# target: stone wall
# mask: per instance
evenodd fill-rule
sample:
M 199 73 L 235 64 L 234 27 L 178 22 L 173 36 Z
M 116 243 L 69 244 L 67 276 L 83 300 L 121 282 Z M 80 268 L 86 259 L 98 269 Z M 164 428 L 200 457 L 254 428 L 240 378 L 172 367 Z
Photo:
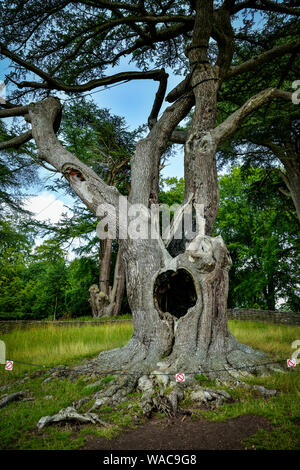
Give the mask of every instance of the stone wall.
M 300 313 L 275 311 L 254 309 L 228 309 L 227 313 L 228 315 L 228 319 L 232 319 L 252 321 L 260 321 L 279 324 L 296 325 L 300 325 Z

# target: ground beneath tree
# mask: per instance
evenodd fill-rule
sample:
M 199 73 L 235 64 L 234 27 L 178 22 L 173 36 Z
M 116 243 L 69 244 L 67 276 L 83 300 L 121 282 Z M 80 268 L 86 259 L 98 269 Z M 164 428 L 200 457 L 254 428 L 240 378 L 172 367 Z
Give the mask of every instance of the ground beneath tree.
M 242 442 L 245 438 L 249 437 L 260 429 L 270 430 L 271 426 L 266 418 L 250 415 L 245 415 L 239 417 L 227 420 L 223 422 L 211 422 L 202 418 L 195 421 L 189 417 L 169 419 L 170 420 L 153 418 L 143 425 L 134 430 L 125 431 L 115 439 L 109 440 L 102 438 L 89 437 L 82 450 L 239 450 L 247 448 Z

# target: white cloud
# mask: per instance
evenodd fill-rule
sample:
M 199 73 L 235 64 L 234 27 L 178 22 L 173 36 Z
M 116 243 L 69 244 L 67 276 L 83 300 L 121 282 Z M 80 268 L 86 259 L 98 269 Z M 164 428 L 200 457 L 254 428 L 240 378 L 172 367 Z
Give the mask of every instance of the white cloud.
M 23 207 L 33 213 L 33 218 L 41 222 L 45 222 L 47 221 L 53 224 L 59 222 L 60 219 L 63 213 L 67 213 L 70 217 L 72 214 L 71 210 L 67 208 L 61 200 L 56 198 L 54 194 L 44 190 L 41 194 L 34 196 L 27 197 Z M 62 247 L 67 249 L 67 259 L 70 263 L 76 256 L 72 249 L 77 248 L 82 244 L 81 239 L 74 239 L 71 244 L 67 243 L 65 248 L 63 244 Z M 33 249 L 33 253 L 37 246 L 41 245 L 45 240 L 45 238 L 36 237 L 35 242 Z
M 32 196 L 27 198 L 24 204 L 24 209 L 31 211 L 34 215 L 33 217 L 37 220 L 42 222 L 45 221 L 49 221 L 52 223 L 57 223 L 60 219 L 63 213 L 71 215 L 71 211 L 67 208 L 61 200 L 55 198 L 55 196 L 49 192 L 43 191 L 40 195 Z

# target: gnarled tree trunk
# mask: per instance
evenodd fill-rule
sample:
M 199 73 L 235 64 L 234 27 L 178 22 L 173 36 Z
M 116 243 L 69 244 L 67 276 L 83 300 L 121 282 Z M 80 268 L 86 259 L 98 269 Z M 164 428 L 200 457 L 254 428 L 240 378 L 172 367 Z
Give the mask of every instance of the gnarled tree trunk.
M 208 61 L 207 50 L 213 22 L 213 2 L 209 0 L 196 0 L 197 12 L 192 42 L 187 51 L 191 72 L 184 86 L 190 85 L 178 99 L 174 98 L 174 103 L 165 110 L 160 118 L 153 120 L 148 136 L 137 143 L 135 155 L 131 161 L 131 189 L 127 212 L 129 225 L 134 219 L 130 209 L 140 207 L 139 221 L 141 234 L 148 235 L 137 237 L 129 233 L 126 237 L 119 235 L 124 226 L 119 193 L 115 188 L 107 185 L 89 168 L 62 147 L 54 135 L 53 124 L 59 110 L 59 103 L 52 98 L 29 106 L 29 114 L 32 125 L 32 132 L 42 159 L 50 163 L 67 177 L 71 186 L 95 215 L 100 205 L 104 203 L 107 213 L 106 218 L 118 228 L 117 238 L 126 279 L 128 300 L 133 316 L 134 333 L 128 344 L 123 348 L 101 353 L 92 363 L 98 371 L 128 371 L 127 382 L 131 391 L 141 376 L 155 373 L 162 376 L 165 386 L 170 380 L 175 383 L 175 372 L 186 373 L 186 383 L 193 382 L 195 374 L 203 372 L 212 377 L 231 381 L 250 372 L 264 370 L 265 355 L 239 343 L 231 334 L 227 326 L 226 309 L 228 289 L 228 273 L 231 263 L 229 254 L 221 237 L 212 237 L 213 225 L 217 214 L 219 201 L 216 162 L 216 151 L 219 141 L 235 130 L 241 120 L 256 108 L 276 95 L 273 88 L 259 93 L 217 127 L 215 125 L 217 91 L 221 77 L 219 65 L 211 66 Z M 195 110 L 191 126 L 188 131 L 185 146 L 185 171 L 186 191 L 184 203 L 174 217 L 174 229 L 187 208 L 192 227 L 196 227 L 194 235 L 190 238 L 184 226 L 184 237 L 178 241 L 170 236 L 166 241 L 161 237 L 158 227 L 152 232 L 151 216 L 153 205 L 158 199 L 158 188 L 160 161 L 175 128 L 187 115 L 195 103 Z M 233 50 L 226 46 L 222 52 L 225 63 L 231 60 Z M 124 380 L 118 387 L 124 387 Z
M 281 160 L 284 165 L 286 171 L 286 175 L 282 174 L 282 176 L 287 186 L 294 204 L 299 222 L 300 222 L 300 158 L 299 153 L 295 156 L 292 152 L 290 158 L 281 158 Z
M 112 253 L 112 239 L 107 239 L 105 240 L 101 240 L 101 245 L 99 261 L 99 286 L 95 284 L 92 285 L 89 290 L 90 294 L 90 299 L 89 299 L 92 309 L 93 317 L 98 318 L 105 316 L 115 316 L 120 314 L 125 287 L 125 275 L 119 248 L 117 255 L 114 271 L 113 286 L 110 286 L 111 257 Z
M 207 371 L 210 376 L 230 379 L 245 373 L 239 369 L 251 368 L 254 364 L 265 360 L 263 354 L 239 343 L 230 333 L 227 326 L 226 311 L 230 257 L 221 237 L 211 238 L 211 229 L 217 210 L 217 199 L 215 157 L 216 144 L 212 130 L 214 119 L 207 111 L 206 124 L 197 130 L 197 119 L 193 120 L 185 150 L 185 159 L 195 158 L 193 169 L 186 164 L 187 189 L 192 192 L 182 209 L 187 206 L 194 207 L 203 201 L 206 233 L 204 233 L 199 214 L 195 208 L 196 219 L 200 220 L 198 232 L 185 248 L 182 244 L 176 251 L 169 239 L 165 244 L 156 228 L 156 235 L 145 239 L 128 236 L 119 240 L 122 260 L 126 276 L 127 294 L 133 317 L 134 333 L 129 343 L 123 348 L 101 353 L 93 365 L 100 370 L 126 370 L 130 372 L 131 384 L 135 384 L 141 375 L 158 370 L 167 377 L 180 371 L 185 372 L 192 381 L 196 373 Z M 61 146 L 53 130 L 53 124 L 60 108 L 58 100 L 50 98 L 41 102 L 30 105 L 29 110 L 33 134 L 39 149 L 40 156 L 61 171 L 69 181 L 72 187 L 90 209 L 96 214 L 100 204 L 104 203 L 110 221 L 120 221 L 124 214 L 118 212 L 120 196 L 116 189 L 105 184 L 94 172 Z M 159 157 L 166 146 L 172 131 L 198 98 L 201 106 L 201 91 L 209 93 L 208 103 L 202 102 L 205 107 L 214 102 L 217 88 L 214 80 L 207 80 L 215 70 L 200 65 L 198 79 L 204 83 L 196 89 L 195 97 L 189 93 L 170 107 L 153 127 L 148 137 L 139 142 L 132 163 L 132 188 L 128 209 L 137 203 L 141 209 L 141 233 L 150 233 L 150 209 L 154 194 L 153 177 L 157 170 L 153 162 L 159 163 Z M 211 200 L 209 193 L 212 189 L 215 195 Z M 199 179 L 192 177 L 197 172 Z M 132 216 L 127 218 L 130 225 Z

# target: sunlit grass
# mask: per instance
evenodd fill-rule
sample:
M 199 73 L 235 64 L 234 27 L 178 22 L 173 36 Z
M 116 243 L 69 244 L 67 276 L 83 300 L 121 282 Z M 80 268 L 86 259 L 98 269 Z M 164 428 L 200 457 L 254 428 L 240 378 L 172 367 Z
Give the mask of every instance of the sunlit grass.
M 18 364 L 18 361 L 32 364 L 43 365 L 47 367 L 62 364 L 66 364 L 97 355 L 101 351 L 115 348 L 126 345 L 132 334 L 133 329 L 131 321 L 114 324 L 107 324 L 99 325 L 95 327 L 91 326 L 77 327 L 72 326 L 62 327 L 53 326 L 37 327 L 24 330 L 16 328 L 13 332 L 1 335 L 0 339 L 4 341 L 6 345 L 6 358 L 15 361 L 13 372 L 5 372 L 5 376 L 9 375 L 18 375 L 35 368 L 22 364 Z M 0 372 L 0 382 L 3 375 L 3 371 Z
M 267 418 L 272 426 L 271 431 L 261 430 L 243 442 L 247 448 L 278 450 L 294 450 L 300 448 L 300 372 L 298 367 L 294 370 L 289 370 L 284 373 L 274 373 L 268 376 L 249 377 L 245 381 L 250 384 L 263 386 L 270 389 L 275 389 L 280 392 L 277 396 L 267 399 L 257 396 L 256 392 L 243 388 L 228 390 L 236 401 L 224 404 L 221 408 L 213 411 L 198 411 L 199 415 L 213 421 L 223 421 L 229 418 L 235 418 L 242 415 L 258 415 Z M 290 357 L 295 350 L 291 348 L 292 342 L 300 338 L 300 327 L 238 320 L 229 320 L 230 331 L 239 341 L 256 349 L 264 351 L 273 359 L 280 359 L 284 360 Z
M 231 333 L 242 343 L 248 344 L 255 349 L 258 349 L 266 352 L 275 359 L 288 359 L 295 350 L 291 348 L 292 341 L 300 340 L 300 326 L 294 326 L 274 324 L 260 322 L 256 322 L 233 320 L 228 322 Z

